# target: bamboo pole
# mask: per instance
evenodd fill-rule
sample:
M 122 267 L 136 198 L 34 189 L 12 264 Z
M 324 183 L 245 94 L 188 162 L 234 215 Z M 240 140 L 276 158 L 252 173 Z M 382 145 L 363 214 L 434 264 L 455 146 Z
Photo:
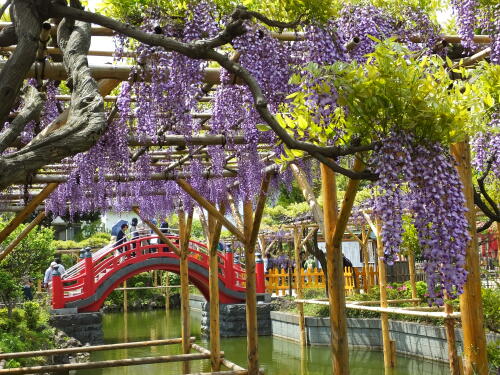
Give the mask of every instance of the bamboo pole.
M 0 262 L 8 256 L 14 249 L 31 231 L 31 230 L 41 222 L 45 216 L 45 211 L 41 211 L 30 224 L 26 226 L 20 234 L 0 253 Z
M 180 240 L 181 249 L 180 266 L 181 292 L 181 319 L 182 343 L 183 353 L 186 354 L 190 352 L 190 344 L 189 340 L 190 334 L 190 318 L 189 295 L 189 286 L 188 263 L 189 241 L 192 223 L 193 211 L 190 211 L 186 222 L 184 211 L 179 211 L 179 218 Z
M 331 237 L 330 241 L 327 239 L 327 257 L 328 255 L 328 240 L 330 243 L 330 252 L 329 256 L 332 267 L 328 266 L 328 276 L 334 288 L 329 291 L 330 302 L 334 302 L 330 305 L 330 317 L 332 329 L 332 345 L 335 355 L 334 361 L 336 373 L 343 374 L 349 374 L 349 361 L 347 326 L 345 307 L 345 283 L 342 250 L 342 241 L 354 202 L 360 181 L 351 179 L 350 178 L 345 194 L 340 213 L 337 217 L 335 228 L 331 227 L 329 231 L 325 231 L 325 238 Z M 364 166 L 360 158 L 356 158 L 353 169 L 358 172 L 363 170 Z M 327 197 L 325 194 L 325 207 L 328 205 Z
M 256 306 L 256 287 L 255 270 L 256 266 L 254 250 L 250 245 L 250 240 L 253 223 L 252 201 L 245 201 L 243 206 L 244 220 L 244 229 L 245 237 L 249 239 L 244 242 L 245 254 L 246 284 L 246 312 L 247 334 L 247 358 L 249 375 L 259 375 L 258 345 L 258 332 Z
M 31 213 L 35 210 L 37 206 L 47 198 L 57 187 L 59 183 L 49 183 L 46 187 L 25 206 L 11 221 L 0 233 L 0 243 L 2 243 Z
M 384 262 L 384 249 L 381 234 L 382 225 L 380 220 L 377 216 L 375 226 L 376 224 L 377 249 L 378 265 L 380 300 L 380 308 L 388 308 L 387 295 L 386 266 Z M 381 312 L 381 321 L 382 335 L 384 358 L 384 365 L 385 369 L 394 368 L 395 364 L 390 336 L 390 331 L 388 314 L 385 312 Z
M 444 323 L 447 341 L 448 347 L 448 354 L 450 370 L 450 375 L 462 375 L 461 372 L 460 359 L 458 356 L 457 351 L 455 331 L 455 321 L 451 318 L 447 318 Z M 449 301 L 446 301 L 444 307 L 445 313 L 450 315 L 453 314 L 453 308 Z
M 198 203 L 217 219 L 219 221 L 221 221 L 222 225 L 227 229 L 234 235 L 243 243 L 245 242 L 245 237 L 241 231 L 237 228 L 217 210 L 218 209 L 214 206 L 203 197 L 185 180 L 181 178 L 176 179 L 176 181 L 179 186 L 185 191 Z
M 239 230 L 242 231 L 243 229 L 243 220 L 236 204 L 234 200 L 234 198 L 232 194 L 228 192 L 227 194 L 228 200 L 233 217 L 236 223 Z
M 178 247 L 155 225 L 149 220 L 146 219 L 142 216 L 138 207 L 133 207 L 133 210 L 141 219 L 147 225 L 158 235 L 160 239 L 166 243 L 173 251 L 176 255 L 180 257 L 180 251 Z
M 369 231 L 367 231 L 364 225 L 361 225 L 361 236 L 362 234 L 361 248 L 364 260 L 365 279 L 364 282 L 365 293 L 369 291 L 371 287 L 371 285 L 369 273 L 369 254 L 368 249 Z
M 483 309 L 481 295 L 481 287 L 479 257 L 478 247 L 477 242 L 472 178 L 470 146 L 468 141 L 452 144 L 451 151 L 457 163 L 456 167 L 461 181 L 468 211 L 466 214 L 469 226 L 469 232 L 470 240 L 466 247 L 465 267 L 467 274 L 467 280 L 464 286 L 464 292 L 460 296 L 460 307 L 462 319 L 463 341 L 464 371 L 465 375 L 485 375 L 489 372 L 488 367 L 486 348 L 486 342 L 483 319 Z
M 333 243 L 333 236 L 338 217 L 337 206 L 337 194 L 335 174 L 332 170 L 322 163 L 320 166 L 322 183 L 324 226 L 324 234 L 326 245 L 327 269 L 327 281 L 330 316 L 331 342 L 332 352 L 332 373 L 340 375 L 349 375 L 348 351 L 344 350 L 339 350 L 340 339 L 338 330 L 339 326 L 337 319 L 336 313 L 338 309 L 340 294 L 344 295 L 344 289 L 335 291 L 336 287 L 340 289 L 340 286 L 335 284 L 335 277 L 334 273 L 335 267 L 335 263 L 340 259 L 335 259 Z M 340 261 L 342 264 L 342 256 Z
M 300 247 L 302 234 L 300 233 L 298 225 L 294 227 L 294 252 L 296 263 L 295 269 L 296 287 L 296 299 L 302 299 L 303 295 L 302 290 L 303 286 L 301 274 Z M 299 314 L 299 320 L 300 342 L 301 346 L 307 346 L 307 339 L 306 335 L 305 326 L 304 307 L 302 303 L 298 303 L 297 306 Z
M 218 272 L 219 266 L 218 262 L 217 249 L 222 227 L 222 223 L 209 214 L 208 216 L 209 238 L 209 291 L 210 299 L 209 303 L 210 315 L 210 350 L 211 354 L 210 358 L 212 371 L 219 371 L 221 366 L 220 347 L 220 327 L 219 294 L 219 281 Z M 221 213 L 224 214 L 224 210 L 221 206 Z
M 127 286 L 127 282 L 126 279 L 123 283 L 123 309 L 124 313 L 127 313 L 128 311 L 128 303 Z
M 170 297 L 169 280 L 169 272 L 167 271 L 165 271 L 165 310 L 168 311 L 170 310 Z
M 307 180 L 307 178 L 304 172 L 298 165 L 294 163 L 290 163 L 290 167 L 293 174 L 304 197 L 308 203 L 315 222 L 319 225 L 321 232 L 324 233 L 324 226 L 323 213 L 322 209 L 319 205 L 316 198 L 312 188 Z
M 409 274 L 410 280 L 411 291 L 412 297 L 413 299 L 417 299 L 418 297 L 416 285 L 415 264 L 415 258 L 413 252 L 410 251 L 408 255 Z M 414 303 L 415 306 L 418 306 L 418 303 Z
M 89 346 L 77 347 L 61 349 L 57 349 L 34 351 L 10 353 L 0 353 L 0 360 L 7 359 L 33 357 L 47 356 L 78 353 L 87 352 L 91 352 L 122 349 L 143 347 L 160 346 L 178 344 L 182 342 L 181 338 L 154 340 L 133 342 L 112 344 Z M 191 337 L 190 341 L 194 343 L 195 337 Z
M 147 364 L 176 362 L 198 360 L 208 359 L 210 355 L 199 353 L 194 353 L 190 354 L 185 354 L 161 356 L 153 357 L 133 358 L 82 363 L 63 364 L 57 365 L 37 366 L 16 368 L 4 369 L 0 369 L 0 374 L 26 374 L 39 373 L 56 372 L 77 370 L 90 369 L 95 369 L 141 365 Z

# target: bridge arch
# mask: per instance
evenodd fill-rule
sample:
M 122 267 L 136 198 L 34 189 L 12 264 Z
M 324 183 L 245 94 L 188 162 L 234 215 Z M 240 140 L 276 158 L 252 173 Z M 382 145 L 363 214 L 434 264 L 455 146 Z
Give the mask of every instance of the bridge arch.
M 155 238 L 155 236 L 130 241 L 118 246 L 104 248 L 78 264 L 70 270 L 63 280 L 54 279 L 55 289 L 60 288 L 60 293 L 53 292 L 53 307 L 75 308 L 80 312 L 92 312 L 100 309 L 111 292 L 120 286 L 123 282 L 140 273 L 155 270 L 163 270 L 180 274 L 180 259 L 176 254 L 169 250 L 167 244 L 150 244 L 148 240 Z M 219 303 L 241 303 L 245 301 L 244 270 L 232 263 L 232 256 L 228 257 L 227 254 L 219 253 Z M 208 255 L 206 251 L 206 246 L 195 241 L 190 241 L 188 260 L 188 274 L 189 282 L 197 287 L 209 301 L 209 282 Z M 178 239 L 172 235 L 173 240 Z M 56 302 L 56 298 L 62 299 Z

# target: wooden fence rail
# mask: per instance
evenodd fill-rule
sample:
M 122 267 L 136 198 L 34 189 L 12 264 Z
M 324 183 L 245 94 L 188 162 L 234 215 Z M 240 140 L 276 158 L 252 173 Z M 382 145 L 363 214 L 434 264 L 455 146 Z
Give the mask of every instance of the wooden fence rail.
M 377 285 L 377 273 L 373 267 L 369 266 L 368 270 L 348 267 L 344 267 L 344 272 L 345 288 L 346 294 L 352 294 L 360 289 L 367 290 L 372 287 Z M 283 269 L 271 269 L 266 275 L 266 292 L 278 295 L 286 295 L 288 290 L 295 290 L 297 284 L 295 274 L 291 275 Z M 325 288 L 325 277 L 322 269 L 313 268 L 315 269 L 301 269 L 302 289 L 314 289 Z M 290 286 L 290 279 L 293 281 Z

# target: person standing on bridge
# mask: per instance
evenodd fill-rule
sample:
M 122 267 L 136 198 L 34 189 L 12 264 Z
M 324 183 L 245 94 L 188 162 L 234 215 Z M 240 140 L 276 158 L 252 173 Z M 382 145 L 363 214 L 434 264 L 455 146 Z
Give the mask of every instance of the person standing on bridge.
M 59 265 L 55 262 L 52 262 L 48 268 L 46 270 L 44 275 L 43 286 L 46 289 L 48 289 L 49 283 L 51 282 L 52 278 L 52 271 Z
M 128 224 L 124 223 L 123 225 L 122 223 L 120 230 L 117 235 L 117 238 L 116 245 L 124 244 L 122 243 L 126 242 L 126 233 L 129 227 Z M 125 247 L 121 247 L 117 250 L 122 254 L 125 249 Z

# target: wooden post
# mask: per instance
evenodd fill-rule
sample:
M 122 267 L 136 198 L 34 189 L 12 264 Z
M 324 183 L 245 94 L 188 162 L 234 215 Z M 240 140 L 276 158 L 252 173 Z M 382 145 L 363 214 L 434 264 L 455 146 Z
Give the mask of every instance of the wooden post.
M 337 314 L 340 296 L 345 294 L 340 285 L 336 285 L 334 272 L 335 268 L 335 262 L 340 262 L 342 271 L 342 257 L 337 260 L 334 253 L 333 238 L 334 230 L 337 223 L 338 214 L 337 209 L 337 196 L 335 174 L 332 170 L 323 164 L 320 165 L 322 182 L 324 225 L 324 235 L 326 244 L 327 260 L 327 280 L 330 316 L 331 341 L 332 351 L 332 373 L 338 375 L 349 375 L 349 368 L 348 351 L 345 347 L 341 351 L 339 347 L 341 341 L 338 333 L 339 325 L 337 319 Z M 343 284 L 343 271 L 342 273 L 342 286 Z
M 167 271 L 165 271 L 165 309 L 166 311 L 170 310 L 170 298 L 169 281 L 169 272 Z
M 37 206 L 49 196 L 57 187 L 59 183 L 49 183 L 42 191 L 27 204 L 25 208 L 16 215 L 11 221 L 0 233 L 0 243 L 2 243 L 31 213 L 35 210 Z
M 445 327 L 447 341 L 448 347 L 448 355 L 451 375 L 462 375 L 461 372 L 460 359 L 458 356 L 457 351 L 455 331 L 455 323 L 454 319 L 450 318 L 446 318 L 444 323 Z M 445 307 L 444 312 L 448 314 L 453 314 L 453 307 L 447 300 L 444 306 Z
M 479 255 L 476 232 L 475 213 L 475 208 L 473 196 L 473 191 L 470 148 L 468 141 L 457 143 L 452 145 L 451 149 L 457 163 L 456 167 L 461 181 L 468 211 L 466 214 L 469 226 L 470 241 L 467 245 L 466 251 L 465 268 L 468 274 L 463 293 L 460 297 L 460 302 L 461 318 L 463 333 L 463 343 L 464 371 L 465 375 L 484 375 L 488 374 L 488 368 L 485 333 L 483 319 L 483 309 L 481 295 L 481 288 Z
M 201 206 L 206 209 L 208 213 L 213 215 L 217 220 L 222 222 L 222 225 L 240 240 L 238 241 L 245 242 L 245 238 L 242 232 L 219 212 L 216 207 L 198 193 L 188 182 L 181 178 L 176 179 L 176 183 L 194 199 Z
M 149 220 L 146 219 L 142 216 L 138 207 L 133 207 L 133 211 L 140 217 L 143 222 L 147 225 L 158 235 L 160 239 L 168 245 L 176 255 L 180 257 L 180 251 L 178 247 L 155 225 Z
M 388 307 L 386 283 L 386 266 L 384 262 L 384 249 L 381 234 L 382 225 L 379 218 L 376 218 L 376 228 L 377 246 L 378 268 L 379 279 L 380 297 L 380 306 L 384 308 Z M 384 312 L 380 314 L 381 318 L 382 334 L 384 358 L 384 367 L 387 369 L 395 367 L 395 359 L 393 355 L 393 350 L 390 337 L 390 331 L 388 313 Z
M 261 189 L 254 216 L 252 210 L 252 202 L 248 200 L 244 202 L 243 209 L 244 223 L 244 235 L 245 239 L 244 243 L 246 264 L 246 312 L 247 334 L 247 347 L 248 375 L 259 375 L 258 340 L 257 310 L 256 291 L 256 283 L 255 270 L 256 266 L 255 257 L 255 246 L 267 196 L 267 192 L 270 180 L 270 176 L 266 174 L 262 182 Z
M 302 234 L 301 233 L 298 226 L 294 226 L 294 250 L 296 262 L 295 272 L 296 282 L 296 299 L 302 299 L 303 297 L 302 289 L 303 287 L 301 271 L 300 252 L 300 247 Z M 306 336 L 305 325 L 304 308 L 303 303 L 298 303 L 297 306 L 299 314 L 299 322 L 300 338 L 300 342 L 301 346 L 307 346 L 307 338 Z
M 244 244 L 245 250 L 246 289 L 246 312 L 247 334 L 247 347 L 248 375 L 259 375 L 258 346 L 258 332 L 257 323 L 256 300 L 255 257 L 254 251 L 247 239 Z M 252 201 L 245 201 L 243 206 L 244 216 L 244 233 L 246 238 L 250 238 L 252 230 L 253 220 L 253 216 Z
M 234 198 L 231 193 L 228 193 L 227 196 L 231 211 L 238 228 L 243 231 L 243 220 L 236 204 L 235 203 Z
M 307 180 L 307 178 L 303 170 L 294 163 L 290 163 L 290 168 L 301 190 L 304 197 L 308 203 L 312 214 L 314 219 L 319 226 L 322 233 L 324 233 L 324 227 L 323 212 L 317 201 L 312 188 Z
M 188 263 L 189 241 L 192 224 L 193 212 L 192 210 L 188 215 L 187 222 L 186 221 L 184 211 L 179 211 L 180 247 L 181 245 L 180 270 L 181 296 L 181 314 L 182 346 L 184 355 L 190 353 L 190 318 L 189 295 L 189 286 Z
M 415 258 L 413 252 L 410 251 L 408 255 L 409 274 L 410 278 L 411 291 L 412 295 L 412 299 L 417 299 L 418 297 L 416 285 L 415 264 Z M 414 302 L 414 306 L 418 306 L 419 302 Z
M 222 222 L 217 220 L 209 213 L 208 217 L 209 239 L 209 291 L 210 299 L 209 303 L 210 315 L 210 358 L 212 371 L 219 371 L 221 366 L 220 334 L 219 287 L 218 268 L 219 270 L 217 250 L 222 226 Z M 223 209 L 220 210 L 223 214 Z
M 365 277 L 363 285 L 366 293 L 370 290 L 371 284 L 370 286 L 369 267 L 369 253 L 368 248 L 369 234 L 369 230 L 367 231 L 365 226 L 361 224 L 361 242 L 362 252 L 364 260 L 364 269 L 365 273 L 364 277 Z
M 322 180 L 324 188 L 325 237 L 327 250 L 330 315 L 331 334 L 333 357 L 333 369 L 335 374 L 344 375 L 349 374 L 349 355 L 348 346 L 347 325 L 345 307 L 345 283 L 342 250 L 342 241 L 360 181 L 350 179 L 348 184 L 339 216 L 336 211 L 337 207 L 335 177 L 334 173 L 322 164 Z M 356 171 L 360 171 L 365 168 L 360 158 L 356 158 L 353 168 Z M 333 210 L 334 212 L 326 213 Z M 331 220 L 335 217 L 335 221 Z
M 127 282 L 126 279 L 123 283 L 123 289 L 124 287 L 123 294 L 123 310 L 126 314 L 128 311 L 128 304 L 127 287 Z
M 41 211 L 31 223 L 27 226 L 24 229 L 3 251 L 0 255 L 0 262 L 7 257 L 22 240 L 30 233 L 32 229 L 42 221 L 45 216 L 45 211 Z

